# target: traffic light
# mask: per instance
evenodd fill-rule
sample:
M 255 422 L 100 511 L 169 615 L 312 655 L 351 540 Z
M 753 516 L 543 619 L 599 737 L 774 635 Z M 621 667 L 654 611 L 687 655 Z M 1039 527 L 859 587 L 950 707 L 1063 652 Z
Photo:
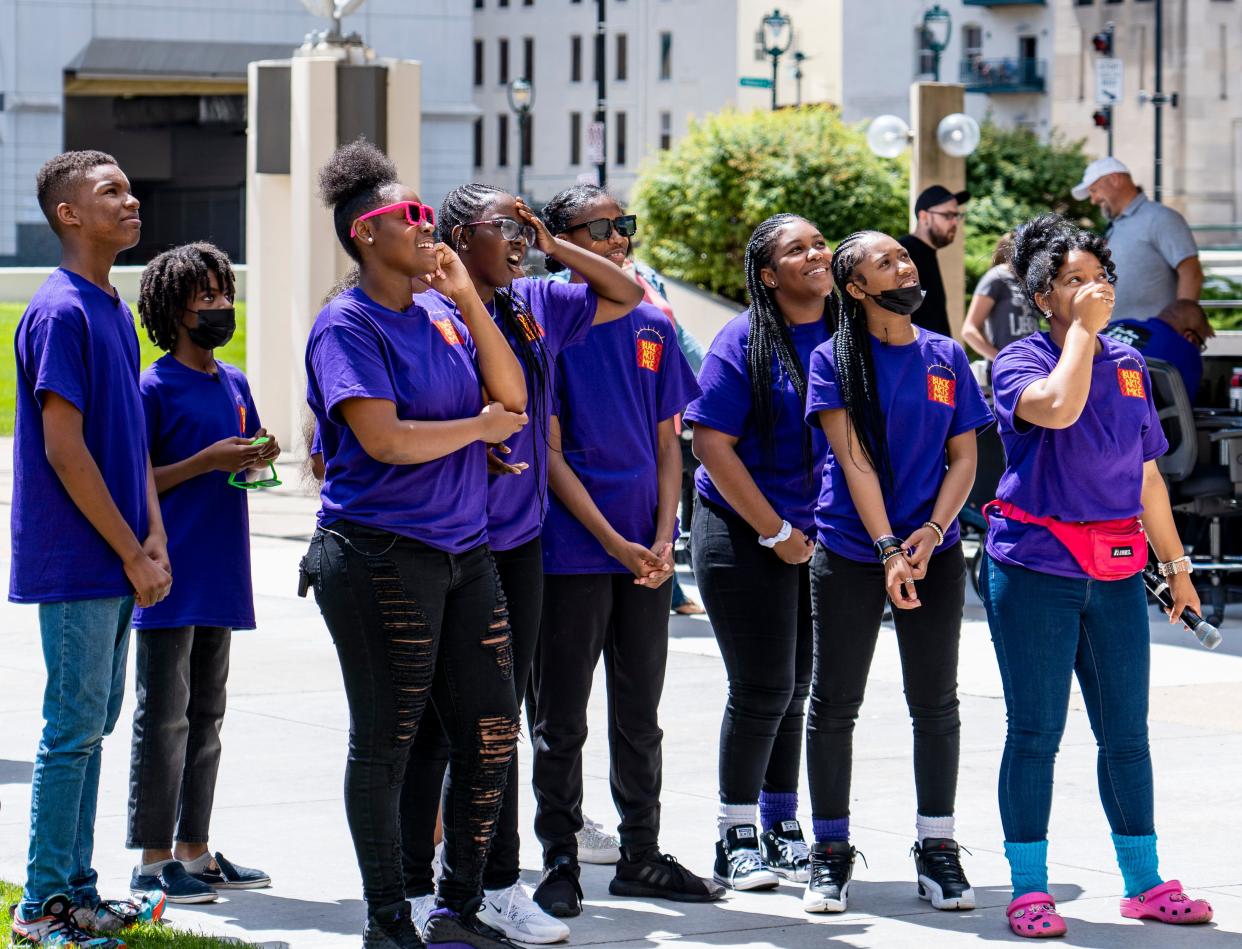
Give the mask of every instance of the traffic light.
M 1095 51 L 1101 55 L 1111 57 L 1113 53 L 1114 28 L 1110 25 L 1100 32 L 1093 35 L 1092 40 L 1092 44 Z
M 1092 120 L 1095 127 L 1104 130 L 1109 130 L 1111 126 L 1111 119 L 1110 110 L 1106 109 L 1101 109 L 1094 112 L 1092 116 Z

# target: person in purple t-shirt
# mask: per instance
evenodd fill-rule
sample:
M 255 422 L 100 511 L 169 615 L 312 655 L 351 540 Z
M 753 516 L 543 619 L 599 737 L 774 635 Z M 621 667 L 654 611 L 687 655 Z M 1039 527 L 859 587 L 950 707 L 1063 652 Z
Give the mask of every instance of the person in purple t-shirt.
M 619 811 L 621 852 L 610 887 L 612 894 L 701 902 L 720 898 L 724 888 L 693 875 L 658 847 L 662 733 L 658 723 L 658 707 L 664 679 L 676 516 L 681 480 L 681 455 L 673 418 L 700 392 L 666 315 L 651 305 L 641 304 L 623 318 L 592 330 L 585 343 L 565 351 L 558 360 L 549 477 L 552 494 L 543 534 L 545 596 L 536 669 L 533 780 L 537 804 L 534 828 L 543 846 L 545 871 L 534 898 L 551 915 L 576 916 L 581 912 L 577 834 L 582 830 L 582 755 L 593 672 L 602 654 L 609 673 L 609 723 L 614 799 Z M 550 232 L 600 256 L 623 260 L 629 237 L 618 231 L 619 205 L 608 193 L 590 185 L 561 191 L 543 209 Z
M 438 232 L 459 255 L 479 295 L 522 364 L 528 391 L 529 425 L 489 452 L 488 535 L 506 602 L 513 643 L 513 686 L 519 702 L 526 696 L 539 631 L 544 585 L 541 534 L 547 503 L 548 440 L 555 359 L 562 351 L 583 341 L 591 327 L 625 317 L 642 298 L 642 289 L 616 265 L 567 241 L 555 239 L 522 200 L 497 188 L 475 183 L 452 189 L 441 203 Z M 568 938 L 570 929 L 534 904 L 519 877 L 518 799 L 521 791 L 515 753 L 504 803 L 483 875 L 484 898 L 479 918 L 511 938 L 528 943 L 556 942 Z M 441 801 L 441 782 L 448 756 L 448 740 L 434 716 L 420 729 L 408 765 L 417 778 L 408 782 L 402 801 L 402 830 L 407 897 L 413 900 L 415 921 L 434 908 L 434 824 Z M 572 267 L 587 282 L 574 284 L 525 278 L 522 263 L 529 247 L 537 243 L 541 251 Z M 415 298 L 426 307 L 455 307 L 435 290 Z
M 399 805 L 410 748 L 431 700 L 452 740 L 453 826 L 448 828 L 440 903 L 423 930 L 427 941 L 487 948 L 509 945 L 477 919 L 483 862 L 498 816 L 520 725 L 512 684 L 512 647 L 504 602 L 487 542 L 486 446 L 513 436 L 525 423 L 526 387 L 520 364 L 484 307 L 456 253 L 434 240 L 434 211 L 398 180 L 394 163 L 373 145 L 361 139 L 340 147 L 320 172 L 320 188 L 342 246 L 360 267 L 359 285 L 332 299 L 316 318 L 307 343 L 308 402 L 319 426 L 325 465 L 318 529 L 302 562 L 303 591 L 310 583 L 337 650 L 351 716 L 345 802 L 367 903 L 366 944 L 417 945 L 401 864 Z M 446 296 L 457 308 L 433 312 L 411 298 L 411 282 L 417 278 Z
M 914 853 L 918 895 L 942 911 L 972 909 L 976 899 L 961 866 L 954 819 L 960 736 L 957 685 L 958 653 L 966 574 L 957 516 L 973 485 L 976 468 L 976 432 L 993 421 L 960 344 L 910 321 L 923 299 L 918 272 L 906 249 L 889 235 L 867 230 L 850 235 L 836 249 L 831 267 L 839 309 L 836 333 L 812 354 L 805 418 L 825 431 L 830 445 L 815 517 L 818 538 L 810 569 L 815 646 L 808 729 L 808 772 L 815 840 L 803 908 L 809 912 L 844 912 L 856 853 L 849 841 L 849 812 L 854 726 L 862 701 L 887 596 L 892 605 L 907 701 L 913 725 L 916 802 Z
M 1156 461 L 1167 449 L 1145 364 L 1136 349 L 1100 333 L 1108 326 L 1114 303 L 1115 270 L 1104 240 L 1054 215 L 1043 215 L 1016 232 L 1013 268 L 1030 301 L 1045 315 L 1051 329 L 1013 343 L 998 354 L 993 369 L 995 408 L 1008 462 L 990 516 L 981 588 L 1003 682 L 1008 727 L 999 780 L 1000 806 L 1014 893 L 1006 913 L 1012 931 L 1021 936 L 1061 935 L 1067 929 L 1048 890 L 1047 833 L 1053 793 L 1053 767 L 1066 721 L 1072 675 L 1077 676 L 1098 748 L 1099 789 L 1123 879 L 1122 916 L 1174 923 L 1207 922 L 1213 913 L 1206 901 L 1187 898 L 1179 883 L 1159 876 L 1154 822 L 1153 779 L 1147 728 L 1150 658 L 1147 596 L 1141 574 L 1106 581 L 1093 559 L 1082 565 L 1048 526 L 1027 522 L 1026 516 L 1084 524 L 1140 518 L 1175 601 L 1169 621 L 1199 604 Z M 1112 546 L 1108 557 L 1132 555 L 1129 542 Z
M 711 344 L 698 378 L 702 395 L 686 409 L 685 419 L 693 425 L 694 452 L 702 463 L 695 476 L 697 498 L 691 533 L 694 571 L 728 674 L 729 692 L 720 733 L 718 835 L 714 880 L 740 890 L 775 888 L 781 878 L 805 883 L 809 872 L 809 851 L 796 818 L 806 699 L 809 692 L 812 658 L 809 563 L 813 550 L 815 499 L 828 444 L 822 431 L 803 422 L 810 354 L 830 336 L 827 300 L 832 288 L 831 254 L 821 232 L 809 221 L 791 214 L 777 214 L 757 226 L 746 248 L 745 269 L 750 308 L 724 326 Z
M 278 442 L 262 426 L 243 371 L 216 359 L 213 350 L 228 343 L 235 331 L 235 277 L 227 255 L 209 243 L 176 246 L 154 258 L 143 272 L 138 303 L 142 322 L 152 342 L 166 353 L 140 376 L 149 446 L 162 513 L 168 526 L 170 558 L 185 579 L 160 604 L 135 611 L 137 703 L 134 716 L 127 847 L 143 851 L 131 879 L 131 890 L 162 890 L 173 903 L 215 902 L 217 889 L 253 889 L 271 884 L 268 875 L 211 854 L 208 834 L 221 751 L 220 730 L 224 716 L 232 629 L 254 629 L 247 492 L 229 484 L 230 476 L 257 469 L 266 473 L 281 451 Z
M 35 294 L 17 327 L 15 345 L 17 375 L 10 600 L 37 604 L 47 677 L 43 708 L 45 724 L 33 767 L 27 881 L 12 919 L 13 940 L 27 944 L 84 945 L 106 949 L 124 944 L 107 934 L 161 914 L 166 901 L 160 892 L 130 900 L 100 900 L 92 857 L 103 738 L 113 731 L 122 705 L 131 616 L 134 606 L 152 606 L 168 595 L 172 582 L 166 539 L 151 470 L 138 380 L 139 350 L 132 314 L 109 280 L 117 255 L 139 242 L 139 203 L 113 156 L 93 150 L 60 154 L 42 165 L 37 177 L 37 201 L 62 247 L 61 263 Z

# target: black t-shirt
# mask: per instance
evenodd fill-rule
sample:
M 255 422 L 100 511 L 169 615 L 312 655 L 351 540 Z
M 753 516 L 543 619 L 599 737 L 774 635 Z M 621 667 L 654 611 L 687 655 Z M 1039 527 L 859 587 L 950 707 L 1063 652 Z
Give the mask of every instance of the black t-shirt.
M 907 250 L 918 271 L 922 288 L 926 293 L 923 303 L 912 315 L 912 322 L 933 332 L 948 336 L 952 336 L 946 308 L 946 297 L 942 278 L 936 255 L 936 250 L 912 234 L 907 234 L 898 238 L 898 242 Z

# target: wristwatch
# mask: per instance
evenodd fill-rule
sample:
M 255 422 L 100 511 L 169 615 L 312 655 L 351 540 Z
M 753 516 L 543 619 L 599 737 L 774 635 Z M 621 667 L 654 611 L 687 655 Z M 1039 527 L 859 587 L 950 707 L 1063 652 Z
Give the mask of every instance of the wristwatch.
M 878 557 L 883 561 L 885 552 L 893 548 L 900 548 L 902 544 L 902 540 L 894 535 L 885 535 L 875 540 L 873 547 Z
M 768 538 L 758 537 L 758 543 L 762 546 L 770 549 L 789 538 L 792 532 L 792 527 L 787 520 L 782 520 L 781 526 L 776 534 Z

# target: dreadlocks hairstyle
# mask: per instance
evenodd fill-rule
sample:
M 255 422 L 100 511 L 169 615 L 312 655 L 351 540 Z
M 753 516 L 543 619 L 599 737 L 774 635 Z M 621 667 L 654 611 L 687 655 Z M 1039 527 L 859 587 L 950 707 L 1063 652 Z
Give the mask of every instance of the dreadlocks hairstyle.
M 502 329 L 514 346 L 516 354 L 524 367 L 529 384 L 531 404 L 529 411 L 536 427 L 535 438 L 547 442 L 546 424 L 543 420 L 545 392 L 551 380 L 552 371 L 547 349 L 535 330 L 536 324 L 526 300 L 510 287 L 494 288 L 495 312 Z M 501 197 L 512 197 L 508 192 L 490 185 L 473 183 L 455 188 L 446 195 L 439 210 L 437 220 L 440 239 L 458 251 L 464 226 L 481 219 L 491 204 Z M 543 480 L 538 461 L 539 455 L 535 453 L 535 482 L 541 485 Z
M 235 278 L 228 256 L 213 244 L 198 242 L 173 248 L 160 254 L 147 265 L 141 276 L 138 303 L 141 322 L 153 344 L 168 353 L 174 349 L 180 333 L 182 313 L 191 305 L 197 293 L 210 289 L 210 276 L 214 275 L 221 292 L 232 301 L 235 296 Z
M 844 289 L 850 281 L 867 245 L 875 238 L 883 235 L 875 231 L 860 231 L 847 236 L 837 247 L 831 260 L 837 311 L 837 327 L 833 339 L 833 352 L 838 384 L 849 420 L 867 460 L 880 479 L 882 487 L 892 488 L 893 476 L 889 455 L 885 422 L 876 387 L 876 377 L 863 305 Z
M 1110 283 L 1116 283 L 1115 266 L 1104 238 L 1097 234 L 1086 231 L 1056 214 L 1043 214 L 1018 227 L 1014 235 L 1014 247 L 1011 266 L 1032 305 L 1043 312 L 1035 300 L 1036 294 L 1050 293 L 1052 282 L 1071 250 L 1083 250 L 1093 254 L 1104 268 Z
M 579 184 L 563 190 L 554 196 L 542 209 L 541 215 L 551 233 L 555 236 L 562 234 L 571 226 L 574 219 L 581 214 L 583 210 L 596 200 L 602 197 L 620 201 L 607 190 L 595 185 Z M 554 273 L 566 268 L 559 262 L 549 258 L 547 262 L 547 270 Z
M 350 234 L 353 223 L 358 217 L 384 204 L 382 193 L 385 188 L 397 182 L 397 170 L 394 162 L 377 147 L 362 137 L 339 147 L 320 171 L 319 180 L 321 198 L 333 211 L 334 225 L 338 239 L 346 252 L 355 262 L 361 264 L 361 255 Z
M 54 232 L 60 234 L 56 210 L 58 205 L 69 200 L 78 179 L 87 172 L 102 165 L 117 165 L 117 161 L 112 155 L 96 150 L 67 151 L 50 159 L 41 166 L 36 177 L 36 192 L 39 205 Z
M 777 422 L 772 396 L 774 356 L 782 373 L 788 376 L 801 403 L 805 403 L 807 388 L 806 375 L 792 341 L 792 337 L 776 301 L 775 294 L 760 278 L 761 269 L 772 267 L 775 248 L 780 232 L 786 225 L 807 220 L 791 213 L 781 213 L 768 218 L 755 228 L 746 247 L 744 261 L 746 287 L 750 300 L 747 358 L 754 415 L 770 461 L 774 460 L 775 446 L 774 430 Z M 804 426 L 803 454 L 808 478 L 813 474 L 811 431 L 810 426 Z

